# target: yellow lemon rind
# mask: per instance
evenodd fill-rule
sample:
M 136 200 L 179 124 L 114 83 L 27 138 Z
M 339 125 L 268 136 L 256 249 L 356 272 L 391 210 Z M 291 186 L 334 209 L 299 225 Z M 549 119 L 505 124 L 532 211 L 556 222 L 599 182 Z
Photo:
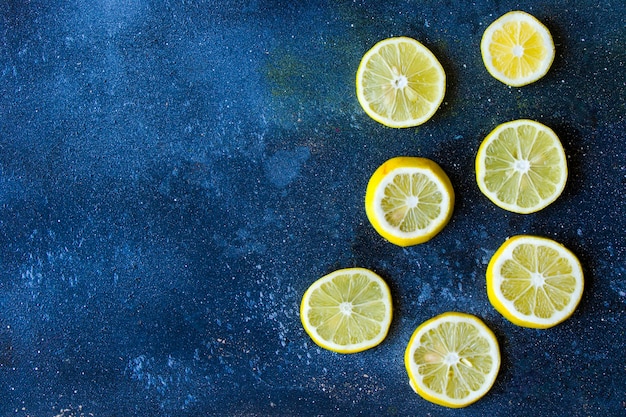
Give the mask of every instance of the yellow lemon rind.
M 561 244 L 553 240 L 547 238 L 529 235 L 518 235 L 507 239 L 493 255 L 487 267 L 486 276 L 488 298 L 493 307 L 503 316 L 514 324 L 523 327 L 541 329 L 551 328 L 563 322 L 572 316 L 581 300 L 584 289 L 584 276 L 581 264 L 576 256 L 571 251 Z M 561 255 L 566 257 L 573 269 L 574 277 L 579 285 L 576 292 L 572 296 L 569 304 L 556 318 L 546 319 L 524 315 L 518 312 L 510 301 L 506 300 L 499 289 L 501 280 L 496 272 L 505 260 L 509 259 L 514 247 L 522 243 L 528 243 L 547 246 L 557 250 Z
M 485 66 L 489 74 L 499 81 L 507 85 L 514 87 L 521 87 L 537 81 L 547 74 L 554 60 L 555 54 L 555 49 L 553 39 L 547 27 L 536 18 L 530 14 L 522 11 L 512 11 L 503 15 L 490 24 L 483 34 L 480 45 L 482 58 Z M 548 55 L 540 69 L 524 78 L 515 79 L 507 76 L 495 67 L 492 62 L 492 57 L 489 51 L 489 45 L 495 31 L 501 29 L 504 24 L 512 21 L 520 21 L 529 22 L 537 31 L 543 40 Z
M 412 389 L 424 399 L 435 404 L 451 408 L 462 408 L 471 405 L 485 396 L 491 389 L 496 380 L 499 370 L 501 361 L 499 345 L 496 337 L 492 330 L 481 320 L 477 317 L 469 314 L 457 312 L 446 312 L 432 318 L 419 325 L 412 335 L 405 351 L 404 359 L 405 365 L 409 378 L 409 383 Z M 491 371 L 486 377 L 486 383 L 482 386 L 480 390 L 474 392 L 469 398 L 461 399 L 456 399 L 436 393 L 421 383 L 417 366 L 412 359 L 415 351 L 418 345 L 416 342 L 423 333 L 443 321 L 463 321 L 471 323 L 479 330 L 484 339 L 488 342 L 493 353 L 493 357 L 494 363 Z
M 305 331 L 313 341 L 315 343 L 322 348 L 335 352 L 343 354 L 357 353 L 374 347 L 380 344 L 387 336 L 393 316 L 392 300 L 390 290 L 386 282 L 379 275 L 368 269 L 356 267 L 350 268 L 340 269 L 330 273 L 320 278 L 312 284 L 305 292 L 302 298 L 300 306 L 300 314 L 301 322 Z M 368 340 L 358 344 L 344 345 L 337 344 L 326 340 L 319 335 L 314 327 L 309 325 L 306 316 L 309 309 L 308 301 L 312 293 L 323 284 L 331 281 L 336 277 L 343 274 L 362 274 L 367 276 L 378 284 L 384 296 L 384 302 L 388 305 L 387 314 L 384 321 L 380 322 L 381 326 L 381 331 L 376 338 Z
M 455 201 L 455 194 L 450 179 L 440 166 L 429 158 L 402 156 L 389 159 L 376 169 L 368 183 L 365 196 L 365 204 L 366 214 L 374 229 L 385 239 L 395 245 L 404 247 L 424 243 L 430 240 L 440 232 L 448 223 L 451 218 Z M 439 217 L 424 230 L 420 230 L 412 233 L 404 233 L 396 229 L 385 221 L 384 215 L 380 209 L 378 202 L 380 195 L 384 190 L 383 181 L 398 172 L 404 170 L 425 174 L 438 185 L 444 199 L 444 209 Z
M 433 53 L 428 48 L 418 41 L 409 37 L 394 37 L 382 40 L 377 43 L 369 50 L 363 56 L 356 72 L 356 93 L 358 101 L 365 112 L 372 119 L 385 126 L 393 128 L 408 128 L 418 126 L 429 120 L 436 112 L 439 108 L 445 96 L 446 86 L 446 77 L 445 72 L 441 64 Z M 389 117 L 385 117 L 374 110 L 366 98 L 363 91 L 363 75 L 366 69 L 368 62 L 373 55 L 377 54 L 382 47 L 394 43 L 401 43 L 403 42 L 411 43 L 415 48 L 420 50 L 428 59 L 430 64 L 435 68 L 441 77 L 439 88 L 439 94 L 436 100 L 432 102 L 429 111 L 424 114 L 420 117 L 406 120 L 395 120 Z
M 535 213 L 547 207 L 559 198 L 563 191 L 566 185 L 568 176 L 567 159 L 562 145 L 557 135 L 551 128 L 533 120 L 525 119 L 519 119 L 500 124 L 487 135 L 479 147 L 475 161 L 475 171 L 477 184 L 482 193 L 492 202 L 497 206 L 508 211 L 520 214 L 530 214 Z M 487 173 L 487 169 L 485 165 L 485 161 L 487 149 L 493 141 L 497 140 L 502 131 L 508 128 L 515 128 L 522 125 L 529 125 L 548 134 L 554 140 L 554 149 L 559 153 L 559 159 L 563 162 L 560 166 L 562 176 L 558 186 L 550 197 L 543 199 L 538 205 L 527 207 L 522 207 L 518 205 L 506 203 L 498 198 L 496 193 L 489 189 L 486 184 L 484 179 Z

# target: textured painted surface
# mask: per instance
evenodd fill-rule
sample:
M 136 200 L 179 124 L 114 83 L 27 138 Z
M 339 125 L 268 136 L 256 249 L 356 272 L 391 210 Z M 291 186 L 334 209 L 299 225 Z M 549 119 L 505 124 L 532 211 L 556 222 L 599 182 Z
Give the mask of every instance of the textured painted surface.
M 622 0 L 592 1 L 361 2 L 193 1 L 100 0 L 3 2 L 0 9 L 0 416 L 93 415 L 469 415 L 609 416 L 626 414 L 626 225 L 624 220 L 626 175 L 626 6 Z M 519 328 L 507 322 L 487 302 L 484 275 L 488 259 L 507 236 L 522 233 L 540 234 L 560 241 L 580 257 L 588 280 L 582 302 L 572 319 L 546 332 Z M 495 386 L 485 398 L 465 410 L 449 410 L 425 402 L 409 389 L 403 363 L 403 350 L 417 324 L 448 309 L 477 314 L 496 332 L 504 362 Z M 563 195 L 547 209 L 527 217 L 501 211 L 480 194 L 473 177 L 473 160 L 481 139 L 497 124 L 520 117 L 536 119 L 555 129 L 568 155 L 570 177 Z M 354 95 L 354 75 L 362 54 L 380 38 L 409 35 L 426 44 L 439 58 L 448 75 L 448 94 L 434 118 L 420 128 L 392 131 L 365 116 Z M 362 204 L 367 180 L 379 164 L 396 155 L 417 155 L 435 159 L 451 177 L 458 198 L 452 220 L 443 232 L 427 244 L 404 249 L 383 242 L 367 222 Z M 396 307 L 390 334 L 378 348 L 354 355 L 339 355 L 316 348 L 301 328 L 298 313 L 299 299 L 310 283 L 332 270 L 352 266 L 368 267 L 387 279 Z M 552 68 L 543 80 L 521 89 L 509 88 L 490 77 L 480 61 L 479 42 L 484 28 L 498 16 L 512 9 L 524 9 L 542 20 L 553 34 L 558 52 Z

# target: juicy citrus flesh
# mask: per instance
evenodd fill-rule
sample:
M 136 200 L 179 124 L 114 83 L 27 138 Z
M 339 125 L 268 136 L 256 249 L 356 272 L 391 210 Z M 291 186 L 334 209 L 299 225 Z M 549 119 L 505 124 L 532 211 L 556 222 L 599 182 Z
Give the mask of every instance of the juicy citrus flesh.
M 369 116 L 383 125 L 397 128 L 417 126 L 429 120 L 439 107 L 445 94 L 445 73 L 441 65 L 432 52 L 416 40 L 406 37 L 384 39 L 378 43 L 363 56 L 356 75 L 356 87 L 358 101 Z
M 410 246 L 428 241 L 443 229 L 451 217 L 454 203 L 454 193 L 450 180 L 438 164 L 426 158 L 416 157 L 396 157 L 385 162 L 376 170 L 370 179 L 366 190 L 365 203 L 366 213 L 372 225 L 379 234 L 391 243 L 401 246 Z
M 488 392 L 495 381 L 500 365 L 500 355 L 498 343 L 492 331 L 477 317 L 465 313 L 449 312 L 430 319 L 419 326 L 412 336 L 405 352 L 405 364 L 409 377 L 411 387 L 423 398 L 437 404 L 454 408 L 464 407 L 478 400 Z
M 316 344 L 326 349 L 341 353 L 355 353 L 371 348 L 381 343 L 387 335 L 392 316 L 392 304 L 389 288 L 382 278 L 370 270 L 359 268 L 348 268 L 339 270 L 320 278 L 310 286 L 304 295 L 301 304 L 301 320 L 305 330 Z
M 481 51 L 484 63 L 489 73 L 500 81 L 508 85 L 518 87 L 537 81 L 547 73 L 554 59 L 555 52 L 552 38 L 548 29 L 532 15 L 521 11 L 512 11 L 502 16 L 495 21 L 485 30 L 481 43 Z
M 517 120 L 499 125 L 487 136 L 479 148 L 476 159 L 476 170 L 477 182 L 482 192 L 493 202 L 501 208 L 517 213 L 526 214 L 541 210 L 557 199 L 564 189 L 567 178 L 567 163 L 563 148 L 556 134 L 547 126 L 531 120 Z
M 548 328 L 560 323 L 572 315 L 581 299 L 584 283 L 582 268 L 576 256 L 562 245 L 550 239 L 533 236 L 520 235 L 509 239 L 496 252 L 489 263 L 487 271 L 487 289 L 490 303 L 506 318 L 519 326 L 537 328 Z

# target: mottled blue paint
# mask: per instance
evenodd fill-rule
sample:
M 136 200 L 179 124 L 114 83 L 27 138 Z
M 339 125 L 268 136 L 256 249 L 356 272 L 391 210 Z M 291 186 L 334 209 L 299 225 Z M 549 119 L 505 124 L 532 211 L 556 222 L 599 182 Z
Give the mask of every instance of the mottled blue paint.
M 597 1 L 424 1 L 346 2 L 86 0 L 65 1 L 33 0 L 0 3 L 0 416 L 186 416 L 399 415 L 617 416 L 626 413 L 625 257 L 626 113 L 626 4 L 621 0 Z M 483 279 L 488 260 L 506 237 L 521 233 L 540 234 L 560 241 L 581 258 L 587 281 L 583 299 L 573 318 L 547 331 L 523 329 L 506 322 L 489 304 Z M 463 411 L 448 410 L 421 400 L 408 386 L 403 363 L 404 348 L 417 324 L 448 309 L 477 314 L 493 329 L 502 347 L 503 365 L 494 387 L 485 398 Z M 480 194 L 473 176 L 474 157 L 482 138 L 501 122 L 523 117 L 536 119 L 556 130 L 568 156 L 570 176 L 562 197 L 540 213 L 524 216 L 501 211 Z M 430 121 L 416 129 L 392 130 L 366 117 L 355 98 L 354 77 L 361 55 L 379 39 L 401 35 L 416 37 L 438 56 L 449 78 L 444 104 Z M 457 197 L 452 221 L 432 242 L 400 249 L 385 242 L 370 228 L 362 204 L 368 177 L 385 160 L 396 155 L 418 155 L 436 159 L 451 178 Z M 353 355 L 339 355 L 318 348 L 301 328 L 298 309 L 302 293 L 313 281 L 332 270 L 352 266 L 372 268 L 389 282 L 396 309 L 388 338 L 375 349 Z M 558 52 L 548 76 L 522 89 L 508 88 L 487 75 L 479 54 L 480 36 L 490 22 L 511 8 L 530 11 L 552 30 Z

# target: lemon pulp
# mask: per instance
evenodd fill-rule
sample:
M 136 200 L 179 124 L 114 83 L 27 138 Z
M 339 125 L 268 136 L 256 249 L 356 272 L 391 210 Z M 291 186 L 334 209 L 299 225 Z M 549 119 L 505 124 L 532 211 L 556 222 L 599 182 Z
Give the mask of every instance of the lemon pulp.
M 427 400 L 440 405 L 455 408 L 464 407 L 478 400 L 487 393 L 495 381 L 500 365 L 500 355 L 497 340 L 489 328 L 477 317 L 465 313 L 449 312 L 433 318 L 420 325 L 413 334 L 405 352 L 405 363 L 411 387 L 421 396 Z
M 416 157 L 396 157 L 385 162 L 375 171 L 368 183 L 365 199 L 366 215 L 377 232 L 390 242 L 400 246 L 408 246 L 428 241 L 443 229 L 451 217 L 454 203 L 454 193 L 450 180 L 438 164 L 426 158 Z
M 552 327 L 570 317 L 581 299 L 584 285 L 583 273 L 579 261 L 573 253 L 560 244 L 550 239 L 534 236 L 521 235 L 508 239 L 494 254 L 487 268 L 487 289 L 490 302 L 502 315 L 515 324 L 526 327 L 541 328 Z
M 529 84 L 538 80 L 547 73 L 553 61 L 555 53 L 553 40 L 547 28 L 533 16 L 525 12 L 519 11 L 512 11 L 502 16 L 495 21 L 485 30 L 481 43 L 481 51 L 484 63 L 488 71 L 493 77 L 506 84 L 517 87 Z
M 517 213 L 526 214 L 541 210 L 557 199 L 564 189 L 567 178 L 567 165 L 564 150 L 556 134 L 548 127 L 538 122 L 522 119 L 501 124 L 487 136 L 479 148 L 476 158 L 476 177 L 479 188 L 489 199 L 501 208 Z
M 356 75 L 356 89 L 358 101 L 369 116 L 375 120 L 387 126 L 396 128 L 416 126 L 422 124 L 432 117 L 442 102 L 445 92 L 445 73 L 441 65 L 432 52 L 416 40 L 406 37 L 398 37 L 381 40 L 363 56 Z
M 303 327 L 315 343 L 324 348 L 341 353 L 353 353 L 365 350 L 375 346 L 383 341 L 387 333 L 392 319 L 392 307 L 390 291 L 383 279 L 372 271 L 362 268 L 349 268 L 336 271 L 319 279 L 308 288 L 302 299 L 300 312 Z

